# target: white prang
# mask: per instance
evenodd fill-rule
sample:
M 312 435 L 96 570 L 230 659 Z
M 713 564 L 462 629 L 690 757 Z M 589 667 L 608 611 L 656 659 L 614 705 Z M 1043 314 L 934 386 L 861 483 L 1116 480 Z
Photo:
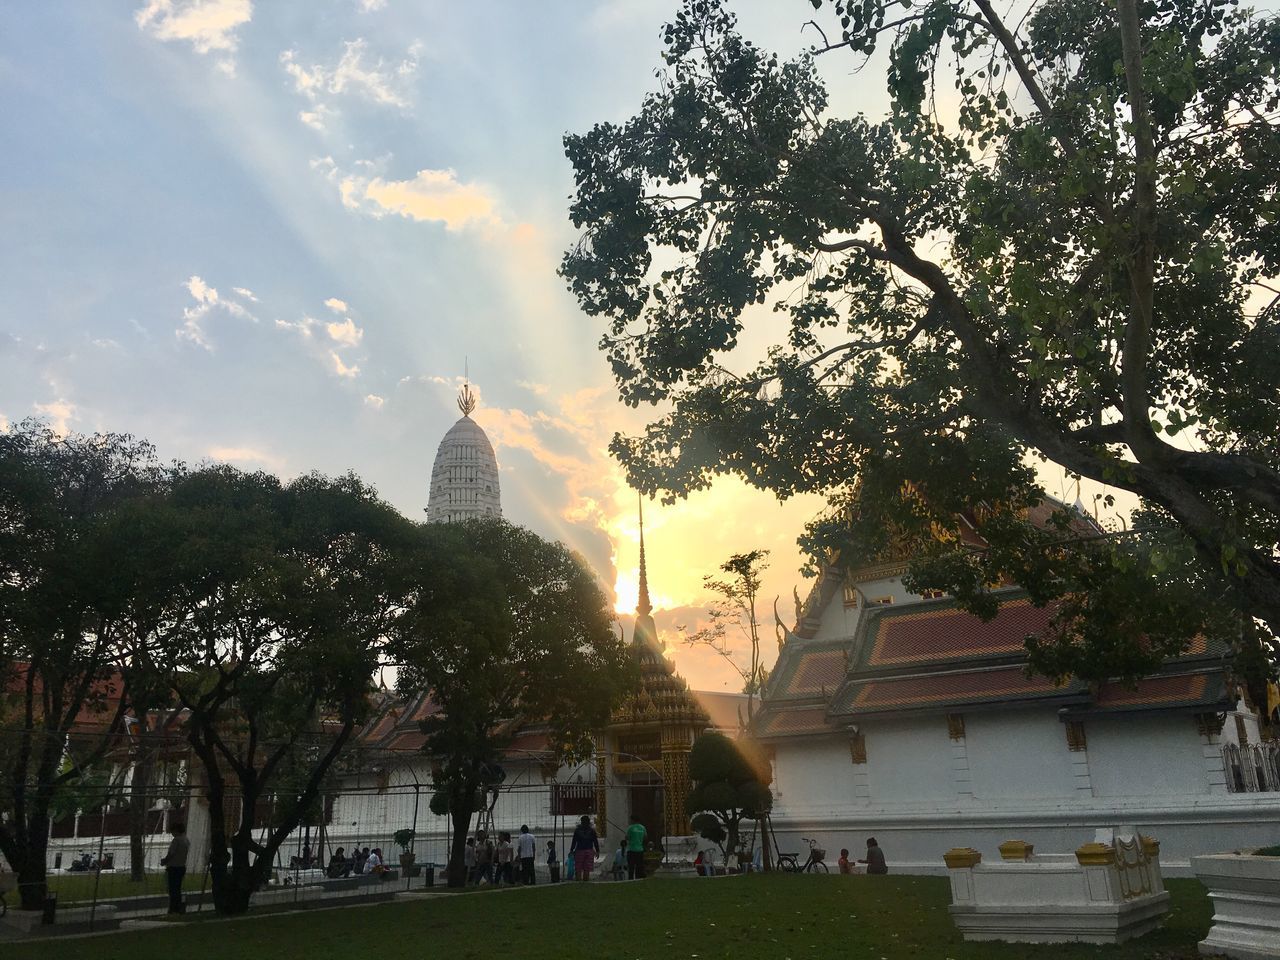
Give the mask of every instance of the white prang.
M 432 470 L 427 513 L 429 522 L 450 522 L 477 518 L 502 516 L 498 466 L 492 445 L 484 431 L 469 415 L 464 415 L 450 428 L 440 443 Z

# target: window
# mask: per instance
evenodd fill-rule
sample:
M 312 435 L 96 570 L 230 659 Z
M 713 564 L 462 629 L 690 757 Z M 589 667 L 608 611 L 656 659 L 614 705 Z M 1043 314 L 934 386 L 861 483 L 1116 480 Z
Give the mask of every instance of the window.
M 894 603 L 894 599 L 892 595 L 884 595 L 882 596 L 873 598 L 869 598 L 867 602 L 868 606 L 891 605 Z
M 843 585 L 843 602 L 846 607 L 857 607 L 859 604 L 859 596 L 857 588 L 853 583 L 846 581 Z
M 940 599 L 948 595 L 944 591 L 935 589 L 927 589 L 921 591 L 920 596 L 923 599 Z

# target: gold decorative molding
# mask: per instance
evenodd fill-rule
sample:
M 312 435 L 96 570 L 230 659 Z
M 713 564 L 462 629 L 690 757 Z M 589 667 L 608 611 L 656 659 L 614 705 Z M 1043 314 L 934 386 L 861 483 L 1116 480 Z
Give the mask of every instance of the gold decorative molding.
M 1116 851 L 1111 845 L 1095 842 L 1091 842 L 1083 845 L 1075 851 L 1078 863 L 1083 866 L 1110 865 L 1116 863 Z
M 999 844 L 999 850 L 1002 860 L 1009 861 L 1025 861 L 1032 858 L 1034 845 L 1023 840 L 1012 840 Z
M 1142 850 L 1148 859 L 1154 858 L 1159 855 L 1160 847 L 1160 842 L 1155 838 L 1147 836 L 1140 836 Z
M 947 714 L 946 718 L 949 737 L 954 741 L 964 739 L 965 735 L 965 723 L 963 714 Z
M 850 741 L 850 747 L 851 761 L 854 765 L 867 763 L 866 740 L 865 734 L 859 731 L 851 734 Z
M 953 848 L 944 854 L 944 861 L 948 869 L 970 868 L 981 862 L 982 856 L 980 852 L 973 848 Z
M 1074 752 L 1082 752 L 1087 750 L 1087 738 L 1083 721 L 1068 721 L 1065 725 L 1066 738 L 1069 751 Z

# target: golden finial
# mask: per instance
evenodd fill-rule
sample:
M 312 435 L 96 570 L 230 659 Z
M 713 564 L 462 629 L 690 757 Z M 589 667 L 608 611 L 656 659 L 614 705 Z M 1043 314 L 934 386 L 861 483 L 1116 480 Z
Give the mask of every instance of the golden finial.
M 469 380 L 469 358 L 464 358 L 464 383 L 459 393 L 457 404 L 464 417 L 469 417 L 477 405 L 477 401 L 470 387 Z
M 475 409 L 477 405 L 477 401 L 468 384 L 464 383 L 457 399 L 457 404 L 463 416 L 469 416 Z

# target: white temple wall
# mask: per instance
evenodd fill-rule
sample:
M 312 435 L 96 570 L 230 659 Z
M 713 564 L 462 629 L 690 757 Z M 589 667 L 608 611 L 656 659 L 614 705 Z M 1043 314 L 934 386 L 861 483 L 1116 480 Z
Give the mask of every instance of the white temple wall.
M 1077 793 L 1070 753 L 1066 741 L 1064 726 L 1054 713 L 1042 709 L 1008 711 L 965 715 L 965 748 L 972 779 L 973 797 L 978 800 L 1020 797 L 1071 798 Z M 945 727 L 945 721 L 939 717 L 937 722 Z
M 1200 736 L 1190 716 L 1137 716 L 1132 715 L 1090 719 L 1085 724 L 1089 768 L 1094 794 L 1099 797 L 1166 796 L 1210 793 Z
M 837 739 L 814 739 L 799 743 L 785 742 L 777 745 L 774 769 L 775 816 L 822 816 L 842 814 L 854 799 L 854 769 L 851 763 L 848 742 Z
M 957 795 L 952 769 L 953 759 L 952 743 L 943 716 L 868 721 L 859 725 L 866 738 L 867 758 L 866 770 L 871 802 L 914 805 L 940 800 L 953 800 Z M 846 749 L 845 766 L 852 766 Z

